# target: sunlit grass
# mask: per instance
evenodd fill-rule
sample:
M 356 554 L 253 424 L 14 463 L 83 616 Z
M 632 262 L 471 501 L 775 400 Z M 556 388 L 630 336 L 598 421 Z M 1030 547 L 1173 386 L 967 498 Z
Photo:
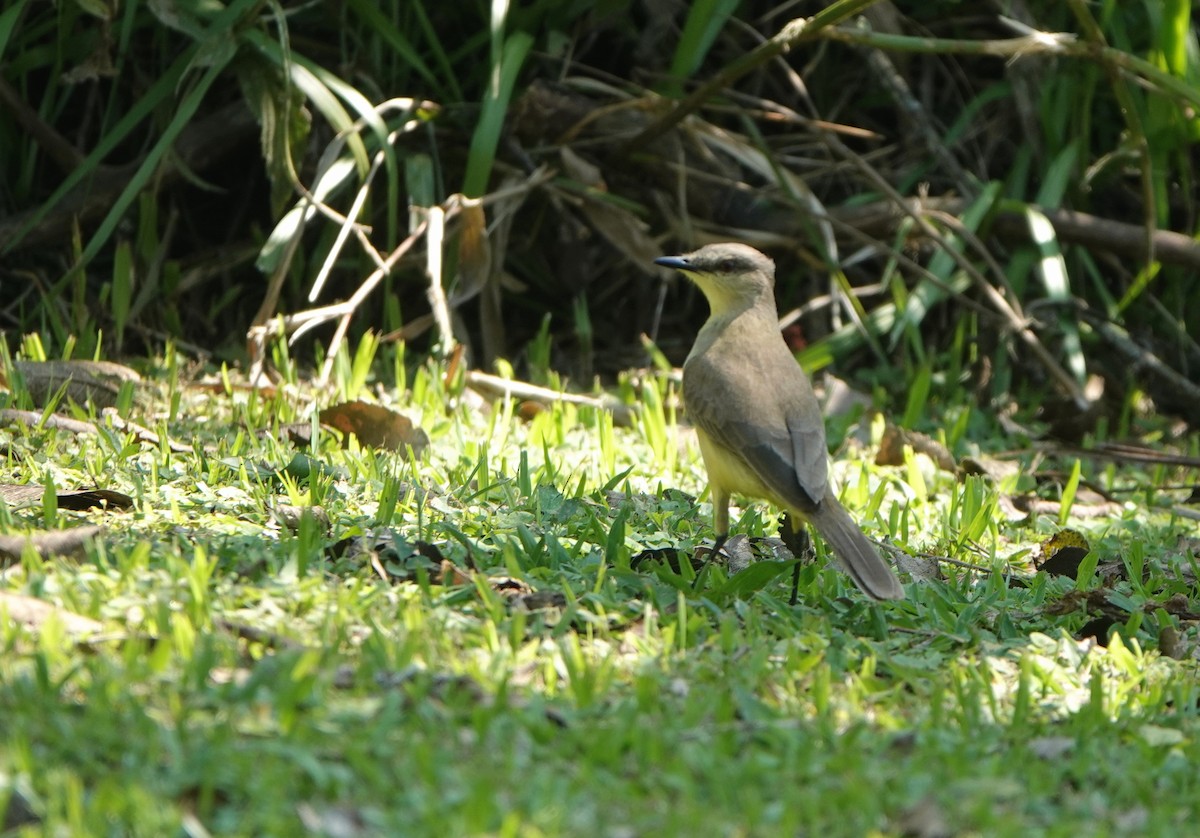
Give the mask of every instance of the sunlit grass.
M 183 454 L 110 438 L 5 429 L 12 479 L 72 487 L 97 478 L 137 499 L 130 513 L 7 510 L 13 530 L 100 520 L 107 531 L 78 562 L 28 554 L 5 571 L 5 587 L 103 622 L 111 637 L 82 647 L 54 620 L 35 628 L 3 628 L 1 774 L 48 831 L 100 832 L 116 823 L 174 832 L 193 820 L 213 833 L 263 834 L 346 817 L 368 832 L 595 834 L 618 822 L 632 831 L 893 833 L 928 806 L 955 829 L 1007 834 L 1067 827 L 1082 832 L 1117 830 L 1132 819 L 1152 832 L 1176 825 L 1194 806 L 1186 764 L 1196 758 L 1195 666 L 1153 652 L 1164 627 L 1185 628 L 1164 609 L 1170 528 L 1147 518 L 1136 549 L 1111 543 L 1122 525 L 1086 524 L 1096 550 L 1122 552 L 1141 579 L 1110 594 L 1131 610 L 1106 647 L 1071 637 L 1087 619 L 1082 609 L 1059 609 L 1076 584 L 1043 574 L 1011 587 L 1005 557 L 1035 547 L 1040 535 L 996 516 L 997 489 L 979 477 L 961 481 L 918 463 L 880 468 L 854 447 L 834 467 L 844 500 L 876 539 L 982 566 L 981 576 L 946 564 L 944 580 L 912 582 L 906 602 L 883 606 L 865 601 L 837 571 L 811 563 L 800 571 L 800 605 L 788 607 L 790 564 L 760 563 L 732 577 L 718 565 L 694 591 L 690 569 L 652 560 L 630 569 L 631 556 L 654 547 L 690 551 L 712 536 L 696 446 L 664 410 L 672 385 L 666 373 L 642 378 L 639 423 L 623 429 L 595 409 L 555 404 L 523 420 L 512 403 L 485 404 L 444 386 L 443 371 L 429 364 L 403 370 L 408 392 L 375 377 L 392 359 L 364 367 L 371 342 L 334 366 L 340 378 L 329 392 L 264 395 L 237 387 L 224 394 L 177 383 L 158 397 L 179 401 L 175 436 L 195 436 L 194 452 Z M 362 389 L 420 418 L 432 444 L 418 463 L 321 436 L 308 478 L 291 471 L 295 448 L 264 432 Z M 773 512 L 756 504 L 735 517 L 735 529 L 755 536 L 775 531 Z M 276 507 L 320 502 L 324 512 L 282 526 Z M 333 545 L 355 536 L 375 545 L 365 552 Z

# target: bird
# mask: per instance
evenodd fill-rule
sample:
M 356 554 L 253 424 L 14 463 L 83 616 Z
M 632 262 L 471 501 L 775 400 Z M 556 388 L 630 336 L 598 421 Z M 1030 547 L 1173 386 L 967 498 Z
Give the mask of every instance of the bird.
M 710 555 L 718 555 L 729 534 L 729 505 L 731 493 L 766 500 L 790 513 L 794 528 L 801 532 L 806 523 L 824 539 L 858 588 L 874 600 L 900 600 L 906 596 L 898 578 L 832 491 L 828 477 L 828 456 L 823 415 L 810 381 L 781 336 L 774 294 L 775 262 L 759 251 L 742 243 L 715 243 L 683 255 L 658 257 L 654 263 L 681 272 L 697 285 L 707 299 L 711 312 L 683 365 L 682 394 L 686 412 L 695 429 L 710 488 L 716 544 Z

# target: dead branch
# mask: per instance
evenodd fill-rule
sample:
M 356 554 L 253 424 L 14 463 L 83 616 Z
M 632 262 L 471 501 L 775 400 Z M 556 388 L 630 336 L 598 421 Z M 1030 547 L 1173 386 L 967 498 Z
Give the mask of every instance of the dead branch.
M 1061 241 L 1134 259 L 1145 259 L 1150 256 L 1145 227 L 1108 219 L 1068 209 L 1049 209 L 1038 207 L 1038 211 L 1048 218 Z M 915 211 L 934 210 L 952 215 L 960 214 L 969 204 L 962 198 L 905 198 L 906 209 L 888 201 L 831 210 L 832 217 L 864 232 L 879 236 L 893 232 L 901 221 Z M 1189 236 L 1173 231 L 1155 230 L 1152 235 L 1154 257 L 1164 263 L 1200 269 L 1200 244 Z M 1018 210 L 1001 208 L 992 219 L 991 231 L 1003 239 L 1025 241 L 1029 236 L 1026 216 Z

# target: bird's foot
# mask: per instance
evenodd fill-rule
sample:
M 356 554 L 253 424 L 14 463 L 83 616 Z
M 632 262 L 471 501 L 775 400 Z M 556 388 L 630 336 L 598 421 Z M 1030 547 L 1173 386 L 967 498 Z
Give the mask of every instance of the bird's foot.
M 794 607 L 798 601 L 798 590 L 801 567 L 804 562 L 811 560 L 815 552 L 813 548 L 811 537 L 806 526 L 802 523 L 798 525 L 789 512 L 784 517 L 784 526 L 780 528 L 780 538 L 796 559 L 796 563 L 793 572 L 792 588 L 788 606 Z

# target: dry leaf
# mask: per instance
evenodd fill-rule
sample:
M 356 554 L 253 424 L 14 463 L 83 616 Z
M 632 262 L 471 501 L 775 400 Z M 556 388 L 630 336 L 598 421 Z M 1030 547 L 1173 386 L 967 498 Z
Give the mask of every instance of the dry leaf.
M 1165 657 L 1177 660 L 1185 660 L 1188 656 L 1188 651 L 1184 644 L 1180 633 L 1177 628 L 1172 625 L 1166 625 L 1161 628 L 1159 635 L 1159 651 Z
M 627 264 L 647 276 L 658 277 L 660 270 L 653 265 L 653 260 L 660 255 L 661 248 L 649 234 L 649 226 L 630 211 L 621 206 L 591 194 L 582 196 L 578 206 L 591 225 L 608 241 L 614 246 L 616 252 L 626 257 Z
M 482 203 L 473 202 L 462 205 L 459 216 L 458 265 L 459 282 L 454 294 L 454 305 L 456 306 L 477 296 L 493 280 L 491 244 L 487 234 L 487 220 Z
M 957 471 L 957 466 L 949 450 L 945 446 L 923 433 L 904 429 L 892 424 L 887 423 L 875 461 L 877 465 L 899 466 L 904 464 L 903 447 L 908 444 L 915 453 L 922 453 L 929 457 L 940 469 L 953 473 Z
M 409 445 L 417 457 L 430 444 L 427 434 L 407 417 L 388 408 L 359 401 L 351 401 L 323 409 L 319 415 L 320 422 L 337 430 L 348 436 L 352 434 L 358 437 L 361 444 L 372 447 L 393 450 L 404 454 Z
M 1079 565 L 1090 550 L 1087 540 L 1081 533 L 1072 529 L 1063 529 L 1044 541 L 1040 546 L 1039 553 L 1035 556 L 1034 563 L 1038 570 L 1051 574 L 1065 576 L 1072 579 L 1077 577 Z
M 20 623 L 35 631 L 39 629 L 51 618 L 56 618 L 68 633 L 78 639 L 82 636 L 99 634 L 103 628 L 102 624 L 90 618 L 67 611 L 46 601 L 27 596 L 4 591 L 0 591 L 0 614 L 6 614 L 9 620 Z
M 30 533 L 26 535 L 0 535 L 0 566 L 19 561 L 28 543 L 32 545 L 33 549 L 43 557 L 52 555 L 71 556 L 82 552 L 89 541 L 101 532 L 101 528 L 97 526 L 78 526 L 70 529 Z
M 586 186 L 591 187 L 606 193 L 608 189 L 604 181 L 601 169 L 585 159 L 566 145 L 559 147 L 560 160 L 563 166 L 564 173 L 570 178 Z
M 910 576 L 915 581 L 922 581 L 926 582 L 940 580 L 942 576 L 940 565 L 936 559 L 926 556 L 913 556 L 902 550 L 894 549 L 892 552 L 897 568 Z
M 133 506 L 133 497 L 115 491 L 100 489 L 56 492 L 57 508 L 80 511 L 96 508 L 127 509 Z M 27 507 L 40 505 L 45 491 L 44 486 L 31 484 L 12 484 L 0 483 L 0 496 L 9 507 Z
M 323 532 L 328 532 L 330 525 L 330 520 L 327 512 L 321 505 L 307 506 L 300 506 L 282 503 L 272 504 L 270 512 L 274 521 L 285 529 L 292 531 L 298 531 L 305 514 L 309 514 Z
M 79 405 L 91 404 L 97 407 L 110 407 L 115 405 L 122 384 L 127 381 L 137 384 L 142 380 L 134 370 L 116 363 L 100 361 L 69 360 L 65 361 L 14 361 L 13 366 L 23 380 L 26 389 L 35 405 L 44 406 L 66 385 L 65 396 Z
M 747 568 L 756 560 L 751 548 L 750 539 L 744 534 L 739 533 L 732 536 L 724 543 L 723 550 L 727 557 L 727 573 L 731 576 Z
M 968 475 L 985 476 L 993 483 L 998 484 L 1004 479 L 1020 473 L 1020 466 L 1017 462 L 1001 460 L 982 454 L 975 455 L 963 457 L 959 464 L 963 473 Z

